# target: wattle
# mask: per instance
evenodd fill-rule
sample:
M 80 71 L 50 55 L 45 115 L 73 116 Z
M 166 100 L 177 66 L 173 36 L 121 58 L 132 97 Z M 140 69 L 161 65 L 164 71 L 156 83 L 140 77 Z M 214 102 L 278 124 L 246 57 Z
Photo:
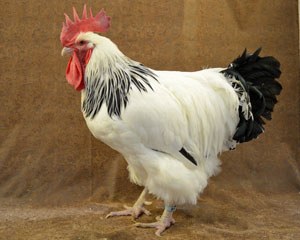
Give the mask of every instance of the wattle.
M 83 61 L 80 61 L 76 52 L 74 51 L 68 63 L 66 70 L 66 78 L 69 84 L 73 86 L 76 89 L 74 90 L 80 91 L 85 88 L 84 81 L 84 74 L 85 68 L 88 63 L 91 56 L 92 51 L 90 48 L 86 53 L 84 59 L 81 60 Z

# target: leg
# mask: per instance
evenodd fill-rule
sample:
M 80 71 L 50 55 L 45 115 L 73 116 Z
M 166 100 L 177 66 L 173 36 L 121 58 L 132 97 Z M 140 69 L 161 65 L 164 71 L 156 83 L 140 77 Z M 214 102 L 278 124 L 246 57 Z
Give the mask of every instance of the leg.
M 142 214 L 151 215 L 151 213 L 146 209 L 145 209 L 144 205 L 149 205 L 152 203 L 146 201 L 147 190 L 145 187 L 144 189 L 139 197 L 133 206 L 134 207 L 129 207 L 125 205 L 126 210 L 114 212 L 109 213 L 106 217 L 107 218 L 115 216 L 129 216 L 131 215 L 135 219 L 142 215 Z
M 157 218 L 157 222 L 149 223 L 137 223 L 134 225 L 138 227 L 151 228 L 155 228 L 158 230 L 154 233 L 158 236 L 161 236 L 161 233 L 171 226 L 171 225 L 175 223 L 175 221 L 172 216 L 174 211 L 176 210 L 176 206 L 165 206 L 164 212 L 163 212 L 162 216 Z

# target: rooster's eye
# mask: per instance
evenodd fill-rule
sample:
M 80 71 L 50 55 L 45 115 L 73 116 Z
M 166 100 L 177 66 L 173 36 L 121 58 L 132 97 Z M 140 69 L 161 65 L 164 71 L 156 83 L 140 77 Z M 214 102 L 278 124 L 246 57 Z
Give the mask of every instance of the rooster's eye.
M 85 44 L 85 42 L 86 41 L 83 40 L 79 41 L 79 45 L 81 45 L 81 46 Z

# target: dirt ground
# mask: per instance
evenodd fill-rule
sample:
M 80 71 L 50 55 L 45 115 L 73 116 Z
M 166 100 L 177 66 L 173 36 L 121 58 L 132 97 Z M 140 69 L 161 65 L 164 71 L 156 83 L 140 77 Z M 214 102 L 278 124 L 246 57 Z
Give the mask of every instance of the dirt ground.
M 162 235 L 164 239 L 237 239 L 289 239 L 293 240 L 300 239 L 300 194 L 275 194 L 268 196 L 260 194 L 250 193 L 250 197 L 245 197 L 244 193 L 233 192 L 229 193 L 221 190 L 215 196 L 210 197 L 205 194 L 196 206 L 190 206 L 180 207 L 174 214 L 176 223 Z M 134 227 L 132 217 L 116 217 L 105 220 L 105 216 L 109 211 L 122 209 L 122 203 L 110 203 L 106 204 L 90 202 L 75 206 L 61 207 L 39 207 L 13 200 L 10 202 L 6 199 L 0 207 L 0 239 L 26 239 L 37 240 L 52 239 L 89 240 L 97 239 L 102 240 L 159 239 L 154 234 L 154 229 L 142 229 Z M 152 222 L 155 216 L 161 214 L 162 210 L 161 202 L 154 200 L 152 205 L 147 208 L 152 212 L 152 216 L 142 216 L 138 221 L 145 222 Z

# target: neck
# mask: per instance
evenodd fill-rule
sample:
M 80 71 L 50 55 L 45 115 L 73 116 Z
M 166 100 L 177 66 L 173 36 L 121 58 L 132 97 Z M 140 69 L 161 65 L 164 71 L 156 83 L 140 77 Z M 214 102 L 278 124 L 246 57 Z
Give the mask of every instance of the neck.
M 139 63 L 127 58 L 109 39 L 109 41 L 94 48 L 93 53 L 86 68 L 85 75 L 85 92 L 82 107 L 85 117 L 94 118 L 104 104 L 107 106 L 107 112 L 110 117 L 114 116 L 121 117 L 121 112 L 125 109 L 128 104 L 130 91 L 137 90 L 141 92 L 147 92 L 147 90 L 153 90 L 151 86 L 151 81 L 156 80 L 156 76 L 151 70 Z

